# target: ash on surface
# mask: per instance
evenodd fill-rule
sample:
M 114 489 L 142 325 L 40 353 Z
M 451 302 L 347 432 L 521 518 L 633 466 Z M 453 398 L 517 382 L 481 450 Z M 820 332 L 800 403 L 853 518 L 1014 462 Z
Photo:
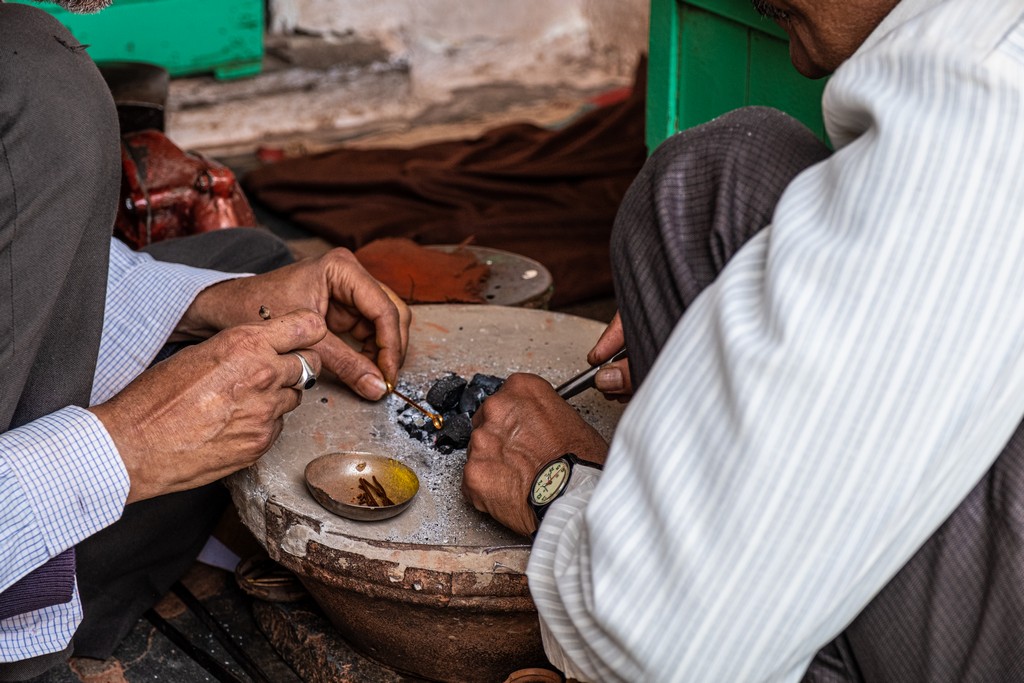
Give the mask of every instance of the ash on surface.
M 445 455 L 468 446 L 472 431 L 472 416 L 487 397 L 496 392 L 505 380 L 495 376 L 477 373 L 469 382 L 454 373 L 450 373 L 434 383 L 428 391 L 425 400 L 426 408 L 443 416 L 443 427 L 438 431 L 426 416 L 410 406 L 404 406 L 399 412 L 397 421 L 411 437 L 428 445 Z

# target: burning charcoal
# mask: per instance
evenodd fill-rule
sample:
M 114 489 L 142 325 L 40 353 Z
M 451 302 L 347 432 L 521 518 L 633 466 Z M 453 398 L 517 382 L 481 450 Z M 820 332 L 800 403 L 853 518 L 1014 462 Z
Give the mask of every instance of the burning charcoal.
M 453 373 L 436 381 L 427 393 L 426 401 L 440 413 L 447 413 L 458 405 L 464 389 L 467 385 L 466 380 Z
M 443 429 L 438 433 L 435 448 L 445 454 L 451 453 L 453 450 L 467 448 L 472 431 L 471 417 L 463 412 L 445 416 Z
M 437 430 L 429 418 L 411 406 L 401 407 L 396 421 L 412 438 L 429 445 L 443 454 L 449 454 L 458 449 L 463 449 L 468 446 L 472 430 L 472 416 L 486 398 L 496 392 L 504 382 L 503 378 L 478 373 L 468 382 L 454 373 L 449 373 L 434 383 L 421 405 L 424 409 L 438 414 L 443 420 L 442 430 Z
M 459 405 L 459 410 L 470 415 L 474 414 L 479 408 L 485 398 L 495 393 L 504 383 L 504 379 L 494 376 L 477 373 L 464 389 Z

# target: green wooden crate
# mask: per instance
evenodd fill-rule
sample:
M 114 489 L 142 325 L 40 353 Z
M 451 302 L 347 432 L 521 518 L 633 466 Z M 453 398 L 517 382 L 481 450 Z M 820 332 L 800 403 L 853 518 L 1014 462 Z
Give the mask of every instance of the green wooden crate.
M 821 96 L 826 81 L 807 79 L 797 72 L 790 62 L 787 36 L 776 24 L 760 17 L 747 0 L 651 0 L 650 56 L 646 126 L 647 145 L 650 152 L 666 138 L 679 131 L 705 122 L 734 109 L 751 105 L 766 105 L 785 111 L 807 125 L 825 141 L 826 137 L 821 112 Z
M 212 72 L 218 78 L 226 79 L 256 74 L 261 69 L 264 46 L 264 0 L 115 0 L 110 7 L 96 14 L 73 14 L 51 3 L 38 5 L 65 25 L 80 42 L 89 46 L 88 52 L 96 62 L 115 61 L 139 61 L 163 66 L 173 76 Z M 30 0 L 10 0 L 32 5 Z

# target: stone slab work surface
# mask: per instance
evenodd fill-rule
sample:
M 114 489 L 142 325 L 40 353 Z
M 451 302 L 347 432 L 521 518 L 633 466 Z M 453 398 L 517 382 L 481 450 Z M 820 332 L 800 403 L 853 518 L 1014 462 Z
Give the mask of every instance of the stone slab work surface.
M 287 416 L 280 440 L 256 465 L 231 477 L 229 485 L 243 521 L 277 561 L 294 571 L 346 640 L 365 655 L 398 671 L 433 680 L 462 681 L 501 681 L 513 670 L 545 664 L 536 616 L 525 575 L 531 542 L 506 530 L 465 502 L 460 490 L 465 450 L 444 455 L 409 437 L 395 417 L 406 405 L 393 396 L 376 403 L 361 400 L 346 388 L 325 378 L 305 394 L 302 406 Z M 557 385 L 586 367 L 586 355 L 604 328 L 604 323 L 559 313 L 497 306 L 435 305 L 414 307 L 408 357 L 397 387 L 413 399 L 423 399 L 432 382 L 451 372 L 470 378 L 476 373 L 506 376 L 514 372 L 535 372 Z M 377 453 L 396 458 L 417 472 L 421 489 L 409 508 L 397 517 L 377 522 L 355 522 L 338 517 L 322 508 L 307 491 L 302 472 L 309 461 L 332 451 Z M 623 408 L 591 390 L 572 400 L 582 416 L 609 439 Z

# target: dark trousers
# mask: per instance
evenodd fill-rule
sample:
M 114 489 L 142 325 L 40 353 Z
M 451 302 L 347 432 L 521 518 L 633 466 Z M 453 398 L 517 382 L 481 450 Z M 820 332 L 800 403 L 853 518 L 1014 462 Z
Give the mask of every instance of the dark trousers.
M 776 111 L 751 107 L 668 139 L 651 157 L 624 200 L 613 234 L 612 254 L 617 296 L 624 326 L 634 385 L 641 384 L 681 315 L 746 241 L 768 224 L 782 191 L 799 172 L 827 157 L 829 152 L 802 124 Z M 1024 681 L 1024 425 L 1009 442 L 995 464 L 953 514 L 837 639 L 823 647 L 806 674 L 807 683 L 1003 681 Z

